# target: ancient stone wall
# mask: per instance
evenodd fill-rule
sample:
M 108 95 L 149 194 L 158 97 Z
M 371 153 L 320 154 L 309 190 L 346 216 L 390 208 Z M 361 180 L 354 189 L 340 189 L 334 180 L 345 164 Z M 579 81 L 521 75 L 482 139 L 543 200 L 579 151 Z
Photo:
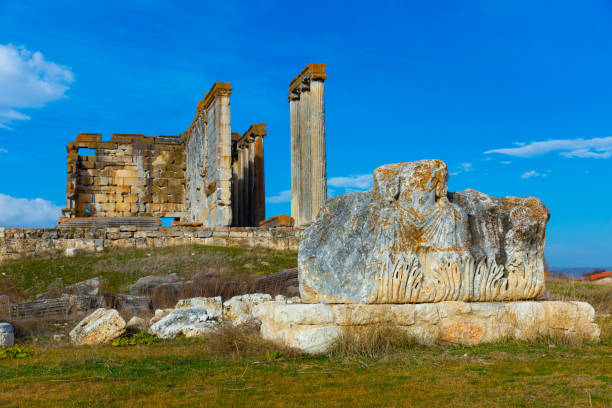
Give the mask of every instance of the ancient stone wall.
M 184 208 L 184 153 L 178 136 L 155 136 L 113 134 L 109 141 L 102 141 L 101 134 L 82 133 L 77 136 L 77 140 L 67 145 L 67 181 L 66 208 L 62 210 L 65 217 L 118 217 L 127 216 L 182 217 Z M 83 154 L 83 149 L 90 149 L 92 154 Z
M 123 226 L 107 228 L 64 228 L 42 229 L 14 229 L 0 228 L 0 263 L 46 252 L 61 251 L 70 248 L 76 248 L 86 251 L 94 251 L 106 248 L 150 248 L 192 244 L 222 246 L 257 247 L 284 250 L 297 250 L 303 229 L 286 227 L 272 228 L 245 228 L 223 227 L 213 228 L 191 227 L 149 227 Z
M 230 109 L 231 88 L 229 83 L 217 82 L 198 105 L 194 120 L 186 132 L 182 135 L 185 148 L 186 164 L 185 186 L 186 190 L 185 201 L 185 216 L 183 221 L 200 222 L 209 227 L 232 225 L 231 191 L 232 175 Z
M 267 134 L 264 123 L 252 125 L 243 135 L 232 133 L 232 226 L 258 226 L 265 218 L 265 192 L 264 169 L 264 144 L 263 139 Z
M 291 131 L 291 189 L 292 193 L 291 206 L 292 216 L 298 226 L 308 225 L 312 222 L 327 199 L 326 154 L 325 132 L 324 83 L 327 77 L 325 70 L 325 64 L 310 64 L 290 83 L 289 92 Z

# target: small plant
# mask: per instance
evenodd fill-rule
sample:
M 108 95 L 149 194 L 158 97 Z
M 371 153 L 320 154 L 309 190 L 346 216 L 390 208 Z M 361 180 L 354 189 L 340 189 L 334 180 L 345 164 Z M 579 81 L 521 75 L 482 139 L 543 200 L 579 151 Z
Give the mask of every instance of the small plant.
M 0 347 L 0 360 L 5 359 L 16 359 L 29 357 L 33 355 L 32 349 L 26 347 L 21 345 L 17 345 L 9 347 Z
M 154 343 L 159 340 L 158 336 L 142 331 L 130 337 L 123 337 L 117 338 L 111 341 L 111 345 L 114 347 L 128 346 L 137 345 L 149 345 Z
M 277 350 L 267 350 L 265 354 L 265 359 L 268 361 L 272 361 L 280 359 L 283 357 L 283 353 Z

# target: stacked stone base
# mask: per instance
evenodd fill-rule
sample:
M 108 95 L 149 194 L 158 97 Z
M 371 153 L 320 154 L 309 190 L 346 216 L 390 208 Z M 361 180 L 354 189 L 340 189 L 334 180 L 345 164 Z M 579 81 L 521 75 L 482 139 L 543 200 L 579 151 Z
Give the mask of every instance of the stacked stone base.
M 594 308 L 586 302 L 536 301 L 506 302 L 453 302 L 413 304 L 285 304 L 277 302 L 268 302 L 258 305 L 253 311 L 254 316 L 262 320 L 261 333 L 264 338 L 310 353 L 322 353 L 328 350 L 338 338 L 352 329 L 371 326 L 394 327 L 404 331 L 418 343 L 429 344 L 439 341 L 471 345 L 508 339 L 529 340 L 544 336 L 569 340 L 593 342 L 598 341 L 600 333 L 598 325 L 594 323 Z

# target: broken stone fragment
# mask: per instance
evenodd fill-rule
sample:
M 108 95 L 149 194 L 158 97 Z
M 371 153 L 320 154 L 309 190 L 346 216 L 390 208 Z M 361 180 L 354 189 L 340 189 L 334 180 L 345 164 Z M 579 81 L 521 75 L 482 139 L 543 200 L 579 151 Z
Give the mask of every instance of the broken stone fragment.
M 454 193 L 447 193 L 448 171 L 444 162 L 437 160 L 423 160 L 381 166 L 374 171 L 374 188 L 370 191 L 344 195 L 328 200 L 313 223 L 304 232 L 300 242 L 298 259 L 300 294 L 303 301 L 313 303 L 323 301 L 329 303 L 415 303 L 449 301 L 504 301 L 536 298 L 544 293 L 544 265 L 543 258 L 545 230 L 550 213 L 539 199 L 514 197 L 496 198 L 471 190 Z
M 193 307 L 205 309 L 209 315 L 214 315 L 221 319 L 223 307 L 222 299 L 220 295 L 216 297 L 199 297 L 186 299 L 182 299 L 178 301 L 175 307 L 176 309 Z
M 206 309 L 195 307 L 188 307 L 176 309 L 151 326 L 149 330 L 152 333 L 163 339 L 173 338 L 181 334 L 187 337 L 197 337 L 209 334 L 218 327 L 217 316 L 207 313 Z
M 77 345 L 88 344 L 104 344 L 122 335 L 125 331 L 126 327 L 126 323 L 116 310 L 112 309 L 99 308 L 76 325 L 69 334 L 72 343 Z

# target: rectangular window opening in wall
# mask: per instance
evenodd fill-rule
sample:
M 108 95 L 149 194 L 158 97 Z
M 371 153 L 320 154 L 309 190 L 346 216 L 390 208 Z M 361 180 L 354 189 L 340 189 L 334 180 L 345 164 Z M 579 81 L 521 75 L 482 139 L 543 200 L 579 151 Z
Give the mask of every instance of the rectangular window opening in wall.
M 164 227 L 170 227 L 172 223 L 172 221 L 179 220 L 179 218 L 169 217 L 161 217 L 161 226 Z
M 80 147 L 78 151 L 78 153 L 79 155 L 94 156 L 96 155 L 96 150 L 94 149 L 88 148 L 84 148 Z

